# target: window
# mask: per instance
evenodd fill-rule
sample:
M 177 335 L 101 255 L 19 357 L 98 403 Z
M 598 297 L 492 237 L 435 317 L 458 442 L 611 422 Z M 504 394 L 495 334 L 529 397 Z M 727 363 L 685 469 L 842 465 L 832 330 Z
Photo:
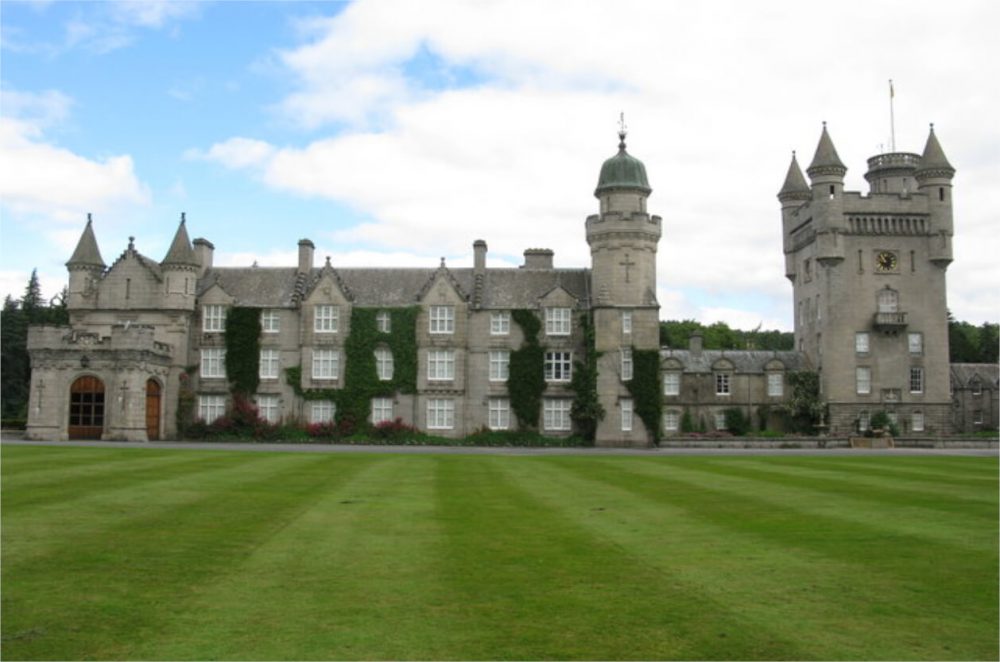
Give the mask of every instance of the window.
M 454 350 L 428 350 L 428 367 L 427 378 L 431 381 L 454 380 Z
M 680 391 L 681 373 L 677 372 L 668 372 L 663 375 L 664 395 L 671 396 L 679 395 Z
M 544 377 L 545 381 L 554 382 L 567 382 L 571 381 L 572 358 L 572 353 L 567 351 L 551 351 L 545 353 L 544 368 Z
M 783 396 L 783 373 L 779 372 L 772 372 L 767 374 L 767 392 L 769 397 L 778 397 Z
M 679 429 L 679 421 L 680 417 L 677 411 L 673 410 L 664 411 L 663 421 L 664 429 L 669 432 L 676 431 Z
M 981 409 L 973 410 L 973 424 L 981 426 L 983 423 L 983 412 Z
M 632 311 L 622 311 L 621 315 L 622 329 L 622 333 L 627 335 L 632 333 L 632 328 L 633 316 Z
M 389 349 L 380 347 L 375 349 L 374 354 L 375 358 L 377 375 L 379 380 L 384 381 L 392 381 L 394 373 L 394 365 L 392 352 Z
M 887 412 L 887 417 L 890 423 L 895 426 L 898 426 L 898 413 L 893 411 Z
M 911 367 L 910 369 L 909 386 L 910 393 L 922 393 L 923 391 L 924 372 L 922 367 Z
M 922 333 L 908 333 L 908 350 L 910 354 L 917 355 L 922 354 L 923 350 Z
M 509 311 L 491 312 L 490 325 L 490 331 L 491 335 L 509 335 L 510 327 L 511 315 Z
M 489 427 L 493 430 L 507 430 L 510 425 L 510 404 L 508 399 L 502 398 L 491 398 L 489 401 Z
M 858 431 L 863 432 L 867 431 L 870 427 L 870 415 L 867 410 L 863 410 L 859 412 L 858 425 Z
M 372 424 L 376 424 L 393 420 L 393 400 L 390 398 L 373 398 L 372 403 Z
M 883 313 L 894 313 L 898 312 L 898 294 L 896 291 L 886 288 L 878 292 L 878 312 Z
M 924 417 L 923 412 L 919 411 L 914 411 L 911 416 L 911 430 L 915 432 L 920 432 L 924 431 Z
M 225 307 L 221 305 L 205 305 L 202 310 L 203 318 L 203 331 L 208 332 L 220 332 L 225 330 Z
M 314 331 L 318 333 L 334 333 L 338 331 L 339 321 L 339 308 L 332 305 L 317 305 L 314 310 Z
M 565 399 L 554 399 L 546 398 L 543 404 L 543 426 L 545 430 L 554 431 L 563 431 L 571 429 L 570 418 L 571 400 Z
M 430 399 L 427 403 L 427 429 L 452 429 L 454 426 L 454 401 L 451 399 Z
M 571 330 L 571 310 L 568 308 L 545 308 L 545 327 L 546 335 L 569 335 Z
M 207 423 L 211 423 L 224 415 L 225 411 L 225 396 L 221 395 L 201 395 L 199 398 L 199 418 Z
M 821 295 L 816 295 L 815 302 L 815 306 L 816 320 L 820 322 L 822 318 L 821 307 Z
M 278 349 L 263 349 L 260 351 L 259 368 L 259 377 L 262 379 L 277 379 L 279 375 L 280 363 L 280 357 Z
M 812 264 L 811 259 L 804 259 L 803 269 L 804 273 L 804 278 L 806 282 L 810 282 L 812 279 L 812 271 L 811 266 Z
M 634 368 L 633 357 L 631 348 L 621 348 L 621 377 L 622 381 L 629 381 L 633 379 Z
M 376 315 L 376 324 L 377 330 L 381 333 L 391 333 L 391 316 L 389 312 L 385 311 L 379 311 Z
M 868 332 L 857 332 L 855 335 L 855 350 L 857 354 L 868 354 L 870 351 L 870 336 Z
M 871 369 L 868 367 L 856 367 L 856 394 L 871 394 Z
M 312 379 L 337 379 L 339 376 L 339 351 L 330 349 L 314 349 L 312 361 Z
M 978 378 L 974 378 L 971 384 L 972 395 L 977 396 L 981 396 L 983 391 L 982 382 Z
M 621 417 L 621 431 L 631 431 L 633 427 L 633 422 L 634 404 L 632 399 L 623 399 L 620 401 Z
M 429 316 L 429 332 L 432 334 L 454 334 L 454 306 L 431 306 Z
M 726 430 L 727 428 L 725 412 L 715 412 L 714 417 L 715 430 Z
M 310 423 L 315 424 L 332 423 L 334 420 L 336 410 L 335 405 L 332 401 L 312 401 L 310 411 Z
M 276 423 L 280 421 L 280 416 L 278 396 L 271 395 L 257 396 L 256 402 L 260 418 L 270 423 Z
M 221 348 L 207 348 L 201 350 L 201 357 L 200 376 L 203 378 L 223 378 L 226 376 L 225 371 L 225 350 Z
M 716 373 L 715 377 L 716 389 L 716 395 L 726 396 L 730 395 L 731 377 L 730 373 Z
M 509 374 L 509 370 L 510 352 L 506 350 L 489 351 L 489 381 L 507 381 Z
M 276 310 L 264 310 L 261 314 L 261 327 L 263 333 L 276 333 L 280 332 L 280 311 Z

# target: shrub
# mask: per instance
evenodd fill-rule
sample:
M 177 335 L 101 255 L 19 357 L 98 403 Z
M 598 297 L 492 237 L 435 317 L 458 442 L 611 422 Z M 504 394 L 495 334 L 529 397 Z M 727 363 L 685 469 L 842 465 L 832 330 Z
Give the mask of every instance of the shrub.
M 742 409 L 733 407 L 724 410 L 726 428 L 733 436 L 743 436 L 750 430 L 750 422 L 744 413 Z
M 894 437 L 899 436 L 899 429 L 897 425 L 891 421 L 887 412 L 883 410 L 881 410 L 872 415 L 870 422 L 870 428 L 873 430 L 881 429 L 887 432 Z
M 418 429 L 411 425 L 407 424 L 398 416 L 397 418 L 391 421 L 383 421 L 373 426 L 371 431 L 373 437 L 384 440 L 398 440 L 420 436 L 422 434 Z

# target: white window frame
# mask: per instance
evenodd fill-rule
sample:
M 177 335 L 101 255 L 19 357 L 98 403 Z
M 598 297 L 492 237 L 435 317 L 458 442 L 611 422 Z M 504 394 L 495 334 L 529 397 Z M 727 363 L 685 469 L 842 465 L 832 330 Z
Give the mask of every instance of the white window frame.
M 312 369 L 311 374 L 313 380 L 334 380 L 339 379 L 339 350 L 335 349 L 319 348 L 312 349 Z
M 314 333 L 337 333 L 339 328 L 339 307 L 331 304 L 319 304 L 314 307 Z
M 633 323 L 633 311 L 629 310 L 621 311 L 622 334 L 629 335 L 632 333 Z
M 263 333 L 280 333 L 280 322 L 281 320 L 280 311 L 275 309 L 266 309 L 261 312 L 261 328 Z
M 923 355 L 923 334 L 918 332 L 908 333 L 908 352 L 912 355 Z
M 510 426 L 510 401 L 506 398 L 489 398 L 489 421 L 488 425 L 491 430 L 508 430 Z
M 428 381 L 450 381 L 454 380 L 455 368 L 455 350 L 428 350 L 427 355 L 427 377 Z
M 547 336 L 566 336 L 570 335 L 572 326 L 571 322 L 572 312 L 570 308 L 564 307 L 547 307 L 545 310 L 545 331 Z
M 504 382 L 508 380 L 509 376 L 510 350 L 492 350 L 488 352 L 489 360 L 489 381 L 494 382 Z
M 373 425 L 394 420 L 394 402 L 392 398 L 378 397 L 372 399 L 371 406 L 371 422 Z
M 385 347 L 377 347 L 374 351 L 375 364 L 377 376 L 380 381 L 392 381 L 394 374 L 394 362 L 391 350 Z
M 427 400 L 427 429 L 432 430 L 450 430 L 454 428 L 455 408 L 454 399 L 448 398 L 433 398 Z
M 858 354 L 866 355 L 870 353 L 870 334 L 867 332 L 855 332 L 855 353 Z
M 871 368 L 866 366 L 856 367 L 856 394 L 863 395 L 869 395 L 872 391 L 872 377 Z
M 570 417 L 571 405 L 571 400 L 560 398 L 545 398 L 543 401 L 543 426 L 546 431 L 567 431 L 571 430 L 571 421 Z
M 571 381 L 572 377 L 572 351 L 555 350 L 545 352 L 544 357 L 544 379 L 547 382 L 560 383 L 567 383 Z
M 663 378 L 663 390 L 665 396 L 676 396 L 680 394 L 681 386 L 681 371 L 669 371 L 664 373 Z
M 782 397 L 784 394 L 784 373 L 780 372 L 769 372 L 767 375 L 767 395 L 770 397 Z
M 455 307 L 452 305 L 440 305 L 438 306 L 431 306 L 429 312 L 429 334 L 453 334 L 455 327 Z
M 280 354 L 279 350 L 271 348 L 265 348 L 260 350 L 259 367 L 259 375 L 260 379 L 278 379 L 280 371 Z
M 727 397 L 731 395 L 732 387 L 732 374 L 729 372 L 715 372 L 715 394 L 718 396 L 722 396 Z
M 716 430 L 723 431 L 728 429 L 726 424 L 725 415 L 725 411 L 716 411 L 714 414 L 714 422 Z
M 924 392 L 924 369 L 919 366 L 911 366 L 909 373 L 909 393 L 919 394 Z
M 680 424 L 680 413 L 676 410 L 666 410 L 663 415 L 663 420 L 664 430 L 668 432 L 674 432 L 679 430 Z
M 319 400 L 310 402 L 310 424 L 320 424 L 331 423 L 335 420 L 336 412 L 336 405 L 333 401 L 327 400 Z
M 973 424 L 979 426 L 983 425 L 983 409 L 977 409 L 973 411 Z
M 199 374 L 201 378 L 207 379 L 226 378 L 225 362 L 226 350 L 223 348 L 202 348 L 200 352 L 200 369 Z
M 224 305 L 216 304 L 203 305 L 202 311 L 203 325 L 203 331 L 208 332 L 221 332 L 225 331 L 226 325 L 226 309 Z
M 256 398 L 256 404 L 258 412 L 258 416 L 269 423 L 278 423 L 281 419 L 279 397 L 275 395 L 258 395 Z
M 213 422 L 225 414 L 226 406 L 226 399 L 224 395 L 199 395 L 198 403 L 199 407 L 199 419 L 209 423 Z
M 391 333 L 391 314 L 387 311 L 378 311 L 375 318 L 377 331 L 381 333 Z
M 508 311 L 491 312 L 490 323 L 490 334 L 496 336 L 504 336 L 509 335 L 510 331 L 511 313 Z
M 634 401 L 630 398 L 624 398 L 619 401 L 621 420 L 621 431 L 625 432 L 629 432 L 633 430 L 634 408 Z
M 911 431 L 916 432 L 921 432 L 925 431 L 925 421 L 923 411 L 914 411 L 911 415 Z
M 862 410 L 859 412 L 858 423 L 858 428 L 859 432 L 864 432 L 870 429 L 870 412 L 867 410 Z
M 620 351 L 620 361 L 621 379 L 623 382 L 632 381 L 634 374 L 634 366 L 632 348 L 622 348 Z

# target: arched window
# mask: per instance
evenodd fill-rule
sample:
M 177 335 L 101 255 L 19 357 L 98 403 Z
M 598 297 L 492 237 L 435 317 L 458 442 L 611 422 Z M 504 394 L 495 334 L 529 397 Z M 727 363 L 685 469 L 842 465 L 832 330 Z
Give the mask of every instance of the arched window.
M 71 386 L 68 435 L 72 439 L 100 439 L 103 433 L 105 404 L 105 388 L 103 382 L 95 376 L 82 376 L 73 382 Z

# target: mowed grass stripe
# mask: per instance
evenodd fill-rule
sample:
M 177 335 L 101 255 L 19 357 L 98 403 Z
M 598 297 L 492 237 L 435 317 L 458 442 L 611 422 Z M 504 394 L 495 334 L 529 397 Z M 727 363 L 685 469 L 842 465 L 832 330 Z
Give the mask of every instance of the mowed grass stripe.
M 685 505 L 688 489 L 684 483 L 662 482 L 659 498 L 646 498 L 604 479 L 617 469 L 561 458 L 557 460 L 528 460 L 516 468 L 516 476 L 527 485 L 543 486 L 537 493 L 600 537 L 614 543 L 623 552 L 621 562 L 629 567 L 645 563 L 673 576 L 698 600 L 663 601 L 657 609 L 686 613 L 703 626 L 698 637 L 693 636 L 692 658 L 713 657 L 736 659 L 860 659 L 873 657 L 870 626 L 860 619 L 855 605 L 881 599 L 881 577 L 868 582 L 853 563 L 834 560 L 800 549 L 791 549 L 707 520 Z M 919 647 L 923 632 L 913 627 L 907 635 Z M 913 651 L 892 643 L 886 650 Z M 886 653 L 884 657 L 904 657 Z
M 841 458 L 828 457 L 824 458 L 790 456 L 783 459 L 783 465 L 813 468 L 821 465 L 823 469 L 859 475 L 872 476 L 881 478 L 894 477 L 920 482 L 980 489 L 995 484 L 997 480 L 997 465 L 995 457 L 991 463 L 990 458 L 936 458 L 896 456 Z M 950 462 L 946 463 L 942 460 L 962 460 L 960 464 Z M 930 465 L 927 460 L 941 460 Z
M 26 563 L 8 562 L 5 546 L 3 567 L 4 585 L 3 657 L 7 659 L 126 658 L 128 643 L 145 639 L 158 630 L 165 614 L 170 613 L 204 583 L 248 555 L 324 492 L 326 484 L 344 480 L 372 460 L 359 456 L 321 463 L 307 455 L 271 455 L 272 466 L 250 467 L 263 470 L 256 474 L 232 473 L 225 482 L 210 478 L 199 499 L 164 509 L 154 507 L 162 492 L 151 490 L 145 498 L 153 507 L 149 517 L 122 521 L 115 517 L 94 518 L 92 530 L 85 536 L 62 540 L 62 547 L 43 557 Z M 240 466 L 246 461 L 244 452 L 219 455 Z
M 803 652 L 782 642 L 775 642 L 768 631 L 742 632 L 739 623 L 723 606 L 696 592 L 659 567 L 635 562 L 635 557 L 615 541 L 595 533 L 536 493 L 548 485 L 515 478 L 524 466 L 522 458 L 481 458 L 476 460 L 442 457 L 439 468 L 439 509 L 449 542 L 450 555 L 446 567 L 453 587 L 454 599 L 465 606 L 463 625 L 468 641 L 454 655 L 461 658 L 524 659 L 680 659 L 725 657 L 727 635 L 738 641 L 742 654 L 760 648 L 781 657 L 799 658 Z
M 692 513 L 716 525 L 729 528 L 732 536 L 755 538 L 776 547 L 852 565 L 859 585 L 845 585 L 843 593 L 827 595 L 828 599 L 852 601 L 859 623 L 868 624 L 868 640 L 881 644 L 861 657 L 943 659 L 997 657 L 997 553 L 982 552 L 898 534 L 826 515 L 815 515 L 798 511 L 796 500 L 761 499 L 774 488 L 766 480 L 740 486 L 724 475 L 711 472 L 716 459 L 674 458 L 658 463 L 618 458 L 598 461 L 608 469 L 597 473 L 589 462 L 588 475 L 630 491 L 669 503 L 681 503 Z M 987 526 L 986 535 L 996 536 L 996 523 Z M 886 515 L 885 529 L 891 531 L 892 515 Z M 894 643 L 905 647 L 895 652 L 886 646 Z M 879 641 L 884 632 L 893 640 Z M 876 511 L 880 505 L 873 500 L 870 507 Z M 833 651 L 824 656 L 840 657 Z
M 186 659 L 370 659 L 441 658 L 449 653 L 449 626 L 464 607 L 451 601 L 438 580 L 439 526 L 434 517 L 434 458 L 371 455 L 372 461 L 346 481 L 329 484 L 317 500 L 238 563 L 226 568 L 177 609 L 158 634 L 127 651 L 127 657 Z

